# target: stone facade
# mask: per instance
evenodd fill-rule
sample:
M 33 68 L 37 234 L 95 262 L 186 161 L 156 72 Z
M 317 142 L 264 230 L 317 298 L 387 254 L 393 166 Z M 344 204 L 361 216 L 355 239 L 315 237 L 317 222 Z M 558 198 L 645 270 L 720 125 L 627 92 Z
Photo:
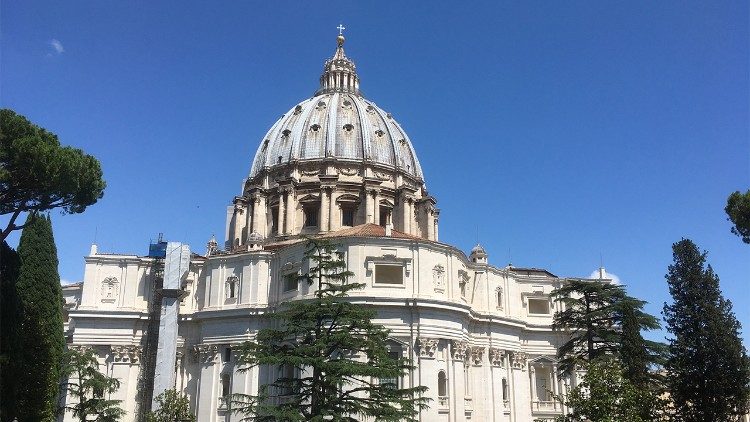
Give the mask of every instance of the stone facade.
M 418 416 L 423 421 L 528 421 L 553 418 L 565 411 L 548 394 L 563 392 L 573 380 L 558 379 L 554 352 L 562 338 L 551 330 L 552 316 L 559 306 L 548 295 L 565 280 L 541 269 L 492 266 L 484 249 L 478 245 L 468 255 L 452 246 L 439 242 L 437 201 L 428 194 L 412 143 L 392 117 L 361 96 L 354 64 L 343 53 L 343 37 L 339 37 L 336 53 L 326 64 L 317 96 L 294 107 L 277 122 L 261 142 L 248 179 L 228 210 L 225 248 L 212 238 L 205 256 L 193 255 L 186 275 L 181 280 L 177 339 L 175 361 L 175 387 L 187 394 L 199 422 L 240 420 L 227 412 L 221 396 L 228 393 L 257 393 L 259 386 L 273 380 L 274 375 L 260 367 L 238 373 L 232 348 L 254 336 L 263 325 L 260 315 L 278 303 L 310 297 L 314 292 L 305 284 L 289 283 L 289 274 L 306 272 L 310 262 L 304 262 L 302 235 L 321 235 L 338 243 L 349 268 L 366 288 L 351 294 L 351 302 L 372 305 L 377 311 L 377 321 L 391 330 L 390 346 L 412 360 L 416 368 L 398 380 L 402 386 L 426 385 L 432 405 Z M 141 393 L 149 381 L 145 370 L 154 318 L 161 275 L 157 258 L 122 254 L 100 254 L 95 245 L 86 259 L 84 283 L 65 287 L 66 333 L 70 347 L 93 347 L 100 355 L 102 368 L 120 379 L 121 388 L 112 398 L 122 400 L 131 421 L 148 406 Z

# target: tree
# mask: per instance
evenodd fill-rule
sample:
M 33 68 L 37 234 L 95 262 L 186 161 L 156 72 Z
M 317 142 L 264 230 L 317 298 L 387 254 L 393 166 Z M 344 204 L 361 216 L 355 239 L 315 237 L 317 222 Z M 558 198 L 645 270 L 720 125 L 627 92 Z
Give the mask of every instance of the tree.
M 642 337 L 643 321 L 639 317 L 637 308 L 631 303 L 627 303 L 622 306 L 621 314 L 622 328 L 620 346 L 618 356 L 623 369 L 623 376 L 636 387 L 643 388 L 651 388 L 661 391 L 663 380 L 654 366 L 660 367 L 664 364 L 666 352 L 666 345 L 662 343 L 646 340 Z M 648 328 L 652 329 L 653 325 Z
M 20 308 L 20 324 L 18 332 L 17 350 L 13 364 L 16 368 L 17 379 L 24 380 L 17 384 L 17 415 L 21 421 L 45 421 L 54 419 L 59 388 L 60 366 L 65 344 L 62 313 L 63 301 L 59 275 L 57 271 L 58 261 L 52 230 L 51 222 L 48 217 L 32 213 L 28 217 L 20 239 L 18 250 L 20 266 L 16 287 Z
M 750 244 L 750 190 L 749 190 L 743 194 L 738 191 L 736 191 L 729 196 L 725 210 L 728 216 L 728 220 L 734 224 L 730 231 L 741 238 L 744 243 Z
M 582 381 L 565 396 L 556 397 L 573 410 L 570 414 L 556 418 L 558 422 L 582 422 L 586 421 L 607 422 L 646 422 L 668 420 L 666 401 L 659 397 L 658 393 L 652 390 L 640 388 L 632 383 L 624 376 L 623 371 L 618 361 L 614 358 L 605 356 L 584 364 L 585 374 Z
M 706 265 L 706 252 L 701 253 L 696 245 L 689 239 L 683 239 L 673 245 L 673 264 L 669 266 L 666 277 L 673 303 L 664 305 L 663 314 L 672 337 L 669 341 L 669 357 L 665 366 L 667 373 L 667 386 L 679 420 L 687 422 L 737 420 L 738 416 L 747 413 L 750 400 L 750 361 L 739 337 L 741 326 L 733 314 L 731 302 L 723 298 L 719 285 L 719 279 L 710 265 Z
M 191 412 L 188 398 L 178 392 L 174 389 L 170 389 L 165 391 L 155 398 L 159 408 L 155 411 L 150 411 L 146 418 L 147 422 L 195 422 L 195 417 Z
M 407 359 L 390 356 L 386 343 L 389 333 L 384 327 L 371 322 L 376 312 L 346 300 L 348 292 L 365 286 L 361 283 L 349 282 L 354 273 L 346 270 L 346 265 L 333 244 L 326 241 L 310 239 L 307 244 L 305 255 L 311 266 L 308 273 L 298 277 L 297 281 L 315 285 L 315 294 L 313 299 L 291 301 L 270 316 L 270 323 L 278 327 L 261 329 L 256 339 L 242 345 L 238 355 L 239 369 L 245 372 L 256 365 L 279 374 L 274 381 L 261 387 L 259 396 L 235 395 L 231 397 L 231 406 L 235 412 L 244 414 L 249 420 L 264 421 L 355 421 L 357 417 L 370 418 L 381 421 L 414 421 L 417 412 L 425 407 L 428 399 L 421 396 L 427 387 L 399 388 L 398 378 L 413 367 Z
M 592 280 L 572 279 L 553 291 L 550 296 L 563 305 L 563 310 L 555 313 L 552 329 L 568 331 L 570 337 L 558 350 L 557 356 L 560 360 L 560 370 L 564 373 L 570 373 L 576 365 L 588 362 L 605 355 L 616 355 L 620 353 L 622 342 L 622 334 L 621 330 L 625 309 L 631 309 L 639 329 L 654 329 L 659 327 L 657 319 L 641 310 L 645 302 L 629 297 L 622 286 L 602 280 Z
M 13 231 L 24 227 L 15 223 L 22 212 L 41 212 L 60 207 L 65 213 L 80 213 L 103 196 L 103 191 L 106 185 L 102 178 L 102 172 L 98 160 L 78 149 L 61 146 L 56 135 L 33 124 L 24 117 L 8 109 L 1 109 L 0 114 L 0 215 L 10 215 L 10 219 L 6 227 L 0 231 L 0 240 L 3 240 Z
M 108 377 L 100 372 L 97 358 L 93 350 L 89 349 L 80 350 L 70 349 L 65 352 L 63 363 L 63 376 L 62 389 L 68 396 L 66 404 L 60 407 L 59 411 L 72 411 L 74 417 L 80 421 L 117 422 L 127 413 L 119 407 L 121 401 L 105 398 L 119 389 L 120 384 L 117 379 Z
M 16 364 L 18 360 L 17 351 L 20 306 L 16 289 L 16 285 L 20 263 L 18 254 L 3 240 L 0 244 L 0 375 L 0 420 L 13 420 L 16 416 L 17 407 L 16 403 L 17 383 Z

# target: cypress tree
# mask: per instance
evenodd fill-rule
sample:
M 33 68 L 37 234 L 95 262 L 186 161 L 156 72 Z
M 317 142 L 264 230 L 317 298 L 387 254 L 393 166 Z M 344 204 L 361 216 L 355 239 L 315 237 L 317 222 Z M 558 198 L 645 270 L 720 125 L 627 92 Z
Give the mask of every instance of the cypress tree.
M 747 412 L 750 399 L 750 361 L 739 337 L 741 326 L 733 314 L 731 302 L 723 298 L 719 286 L 719 279 L 710 265 L 706 265 L 706 252 L 701 253 L 696 245 L 687 238 L 673 244 L 674 263 L 669 266 L 666 277 L 673 302 L 670 306 L 665 303 L 663 312 L 668 330 L 672 335 L 669 344 L 670 355 L 665 366 L 667 373 L 667 385 L 679 420 L 687 422 L 722 421 L 737 420 L 738 416 Z
M 18 387 L 17 416 L 20 421 L 48 421 L 55 420 L 62 358 L 65 344 L 63 329 L 62 304 L 62 291 L 59 278 L 57 253 L 53 237 L 51 222 L 48 218 L 32 212 L 29 216 L 21 236 L 18 251 L 20 262 L 18 281 L 16 285 L 21 307 L 21 322 L 19 327 L 17 389 Z
M 17 381 L 16 368 L 17 356 L 15 356 L 17 342 L 20 307 L 16 290 L 19 266 L 19 260 L 17 252 L 10 247 L 4 240 L 0 245 L 0 420 L 12 420 L 16 415 L 16 393 Z

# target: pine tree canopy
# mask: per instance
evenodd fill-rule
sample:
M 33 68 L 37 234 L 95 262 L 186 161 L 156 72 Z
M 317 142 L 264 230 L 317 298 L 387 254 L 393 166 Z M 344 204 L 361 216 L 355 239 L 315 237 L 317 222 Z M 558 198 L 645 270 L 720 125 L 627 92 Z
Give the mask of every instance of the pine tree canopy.
M 56 247 L 54 242 L 51 223 L 48 217 L 33 213 L 29 215 L 20 239 L 18 250 L 20 266 L 16 288 L 21 309 L 17 357 L 18 362 L 13 362 L 17 369 L 16 375 L 24 382 L 18 382 L 18 408 L 17 415 L 20 421 L 49 421 L 55 419 L 59 386 L 61 360 L 65 345 L 62 311 L 63 301 L 59 275 L 57 271 L 58 263 Z
M 242 371 L 256 366 L 278 376 L 271 376 L 274 381 L 262 387 L 259 396 L 233 395 L 231 404 L 233 411 L 244 414 L 249 420 L 266 421 L 355 421 L 359 418 L 383 421 L 414 421 L 418 411 L 426 406 L 427 399 L 421 396 L 427 389 L 421 386 L 401 388 L 398 380 L 412 367 L 408 359 L 398 356 L 391 356 L 387 347 L 389 332 L 383 326 L 373 323 L 374 311 L 348 301 L 347 293 L 365 286 L 350 280 L 355 275 L 346 269 L 345 262 L 331 243 L 320 240 L 309 240 L 304 258 L 310 262 L 309 273 L 298 276 L 299 281 L 308 283 L 315 288 L 315 298 L 291 301 L 269 317 L 269 323 L 278 328 L 261 329 L 255 340 L 244 344 L 240 349 L 239 361 Z
M 731 232 L 740 237 L 744 243 L 750 244 L 750 189 L 743 194 L 738 191 L 733 192 L 728 198 L 725 210 L 728 216 L 728 219 L 733 225 Z
M 40 212 L 60 207 L 65 213 L 80 213 L 103 196 L 103 191 L 106 185 L 102 178 L 100 163 L 93 157 L 75 148 L 61 146 L 56 135 L 35 125 L 22 116 L 8 109 L 1 109 L 0 114 L 0 215 L 10 215 L 10 220 L 4 229 L 0 228 L 0 240 L 5 239 L 10 232 L 24 227 L 15 224 L 17 217 L 24 212 Z
M 669 266 L 666 277 L 673 303 L 664 305 L 663 312 L 668 330 L 673 335 L 669 342 L 669 357 L 665 366 L 667 373 L 667 385 L 679 419 L 686 422 L 719 421 L 733 421 L 747 412 L 750 401 L 750 361 L 740 339 L 740 325 L 733 313 L 731 302 L 723 298 L 719 285 L 719 278 L 706 263 L 706 252 L 701 253 L 696 245 L 688 239 L 683 239 L 673 245 L 673 264 Z
M 631 297 L 626 294 L 624 287 L 607 281 L 598 280 L 570 279 L 550 294 L 555 301 L 562 304 L 562 310 L 555 313 L 552 329 L 564 331 L 570 336 L 559 348 L 557 356 L 560 360 L 560 370 L 564 373 L 570 373 L 576 365 L 583 364 L 605 355 L 619 355 L 622 344 L 622 330 L 625 314 L 629 312 L 640 330 L 647 330 L 659 328 L 658 320 L 641 309 L 646 302 Z

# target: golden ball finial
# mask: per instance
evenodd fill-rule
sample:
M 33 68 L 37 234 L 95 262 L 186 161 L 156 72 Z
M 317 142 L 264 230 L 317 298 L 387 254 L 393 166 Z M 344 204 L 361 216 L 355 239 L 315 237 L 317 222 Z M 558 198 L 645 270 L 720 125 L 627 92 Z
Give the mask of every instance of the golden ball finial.
M 343 46 L 345 39 L 345 37 L 341 34 L 337 36 L 337 43 L 339 47 Z

